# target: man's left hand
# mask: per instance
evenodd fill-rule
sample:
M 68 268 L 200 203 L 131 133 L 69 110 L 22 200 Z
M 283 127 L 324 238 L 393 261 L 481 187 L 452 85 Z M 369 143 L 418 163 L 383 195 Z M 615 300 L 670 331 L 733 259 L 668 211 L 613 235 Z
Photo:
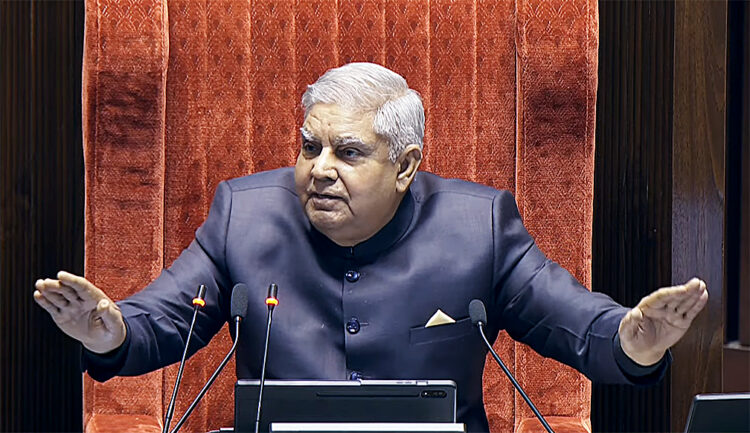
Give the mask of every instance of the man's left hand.
M 621 321 L 619 327 L 619 335 L 621 347 L 627 356 L 640 365 L 646 366 L 654 364 L 661 360 L 667 350 L 681 339 L 688 329 L 693 320 L 706 304 L 708 299 L 708 293 L 705 282 L 697 278 L 693 278 L 683 285 L 661 288 L 642 299 L 637 306 L 630 310 Z

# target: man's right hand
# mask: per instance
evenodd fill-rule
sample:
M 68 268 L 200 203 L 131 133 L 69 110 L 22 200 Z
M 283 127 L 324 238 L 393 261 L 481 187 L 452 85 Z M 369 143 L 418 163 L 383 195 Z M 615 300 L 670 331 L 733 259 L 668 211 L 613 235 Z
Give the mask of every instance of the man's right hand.
M 63 332 L 82 343 L 89 351 L 102 354 L 115 350 L 125 341 L 126 329 L 119 307 L 101 290 L 84 278 L 60 270 L 57 275 L 58 279 L 37 280 L 35 284 L 36 289 L 33 295 L 36 302 L 49 313 L 57 325 Z

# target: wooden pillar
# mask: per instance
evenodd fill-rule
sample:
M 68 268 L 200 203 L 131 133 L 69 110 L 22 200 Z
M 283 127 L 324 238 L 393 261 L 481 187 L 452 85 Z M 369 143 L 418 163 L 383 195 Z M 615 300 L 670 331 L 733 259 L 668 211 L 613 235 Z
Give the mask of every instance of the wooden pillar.
M 83 167 L 81 137 L 81 69 L 83 26 L 83 3 L 79 1 L 0 1 L 0 195 L 2 202 L 0 209 L 0 431 L 82 431 L 80 345 L 59 331 L 46 312 L 36 305 L 31 296 L 36 278 L 53 277 L 59 268 L 81 273 L 83 269 Z
M 724 304 L 726 308 L 725 333 L 725 344 L 723 354 L 723 392 L 750 392 L 750 4 L 740 0 L 729 1 L 728 10 L 727 93 L 726 200 L 725 239 L 725 294 Z
M 593 237 L 593 290 L 603 292 L 624 305 L 633 307 L 644 296 L 659 287 L 671 285 L 671 182 L 674 3 L 656 0 L 632 2 L 600 1 L 600 47 L 595 170 L 595 187 Z M 594 384 L 592 395 L 592 424 L 594 431 L 619 432 L 664 432 L 669 430 L 669 374 L 664 381 L 652 387 Z
M 727 79 L 727 33 L 728 5 L 726 1 L 701 2 L 683 1 L 600 2 L 600 59 L 595 188 L 593 287 L 632 307 L 642 296 L 660 286 L 682 283 L 695 275 L 704 279 L 709 286 L 710 302 L 684 339 L 672 350 L 676 361 L 662 384 L 649 388 L 595 385 L 592 402 L 592 421 L 595 431 L 682 431 L 693 394 L 722 391 L 722 347 L 724 340 L 725 239 L 738 234 L 725 231 L 726 167 L 727 125 Z M 750 220 L 745 209 L 738 212 L 740 222 Z M 750 269 L 747 263 L 738 269 Z
M 680 0 L 675 3 L 674 48 L 674 91 L 672 185 L 672 282 L 677 285 L 696 275 L 706 281 L 710 296 L 708 305 L 695 321 L 687 335 L 673 349 L 674 361 L 671 377 L 671 417 L 672 431 L 681 431 L 684 427 L 693 394 L 709 392 L 722 392 L 722 350 L 724 335 L 723 284 L 725 168 L 727 3 L 723 1 L 702 2 Z

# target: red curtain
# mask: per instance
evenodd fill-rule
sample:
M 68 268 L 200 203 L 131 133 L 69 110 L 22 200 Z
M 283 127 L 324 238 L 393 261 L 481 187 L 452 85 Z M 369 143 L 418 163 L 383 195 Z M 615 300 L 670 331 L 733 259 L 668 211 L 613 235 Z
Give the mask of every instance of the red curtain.
M 86 276 L 117 300 L 137 291 L 170 264 L 190 241 L 205 216 L 219 180 L 294 164 L 302 112 L 298 101 L 306 86 L 329 68 L 353 61 L 379 62 L 405 77 L 423 97 L 427 116 L 424 169 L 448 177 L 463 178 L 514 192 L 527 228 L 547 254 L 589 287 L 598 42 L 597 0 L 87 0 L 83 97 L 84 144 L 86 158 Z M 590 382 L 570 368 L 540 356 L 502 334 L 495 346 L 545 415 L 567 417 L 578 426 L 587 424 L 590 410 Z M 90 430 L 107 429 L 107 414 L 145 428 L 149 419 L 159 423 L 173 386 L 175 366 L 137 378 L 117 378 L 97 385 L 87 376 L 85 381 L 85 420 Z M 511 431 L 532 414 L 498 368 L 489 362 L 485 372 L 485 402 L 493 431 Z M 182 431 L 203 431 L 233 424 L 233 364 L 223 374 Z M 178 417 L 229 348 L 227 332 L 188 361 Z M 127 413 L 141 415 L 138 425 Z

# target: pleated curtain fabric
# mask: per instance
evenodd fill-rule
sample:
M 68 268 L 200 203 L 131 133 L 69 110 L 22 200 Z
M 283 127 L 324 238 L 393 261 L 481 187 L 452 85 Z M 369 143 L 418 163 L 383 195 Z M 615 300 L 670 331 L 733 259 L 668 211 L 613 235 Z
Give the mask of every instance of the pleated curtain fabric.
M 435 0 L 216 0 L 87 0 L 83 80 L 83 113 L 86 178 L 86 276 L 118 300 L 144 287 L 186 247 L 206 215 L 217 183 L 224 179 L 294 164 L 299 143 L 298 131 L 303 115 L 299 99 L 306 86 L 331 67 L 354 61 L 377 62 L 400 73 L 423 96 L 427 117 L 423 170 L 513 191 L 526 225 L 546 255 L 571 271 L 584 285 L 590 286 L 594 138 L 598 34 L 597 0 L 485 0 L 463 1 Z M 502 333 L 495 346 L 543 413 L 588 421 L 590 408 L 590 382 L 574 370 L 538 355 Z M 85 423 L 95 431 L 94 415 L 139 415 L 139 419 L 161 420 L 176 377 L 176 366 L 135 378 L 116 378 L 102 385 L 85 376 Z M 493 432 L 511 431 L 532 414 L 497 367 L 489 362 L 485 372 L 485 402 Z M 182 431 L 204 431 L 232 425 L 234 364 L 227 368 Z M 180 395 L 194 396 L 230 346 L 229 334 L 225 331 L 188 362 Z M 181 415 L 189 402 L 185 396 L 175 411 Z

